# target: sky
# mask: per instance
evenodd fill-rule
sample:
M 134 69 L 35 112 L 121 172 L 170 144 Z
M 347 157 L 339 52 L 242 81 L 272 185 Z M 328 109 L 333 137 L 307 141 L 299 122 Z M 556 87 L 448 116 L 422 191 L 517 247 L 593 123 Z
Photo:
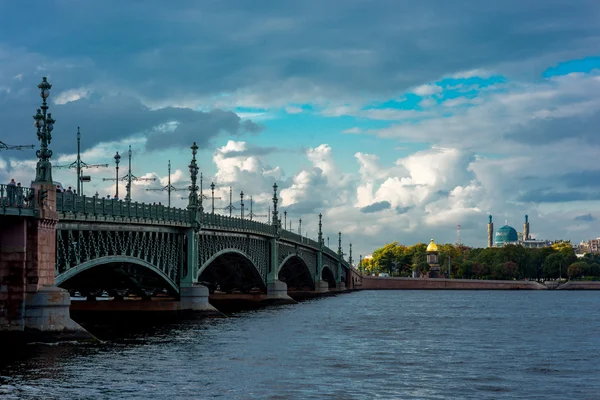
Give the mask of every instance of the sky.
M 205 196 L 210 182 L 216 182 L 216 212 L 228 214 L 230 186 L 238 216 L 240 192 L 244 191 L 246 214 L 252 197 L 254 214 L 267 215 L 274 182 L 279 186 L 280 207 L 296 232 L 302 219 L 302 234 L 316 239 L 318 214 L 322 212 L 325 237 L 337 248 L 337 233 L 342 231 L 342 244 L 346 254 L 352 242 L 354 259 L 394 240 L 407 245 L 431 240 L 449 244 L 459 240 L 468 246 L 485 247 L 488 215 L 492 214 L 496 229 L 507 223 L 521 232 L 525 214 L 529 216 L 531 236 L 538 239 L 569 239 L 576 242 L 600 236 L 600 167 L 597 162 L 600 154 L 600 2 L 588 0 L 505 1 L 497 2 L 435 0 L 419 2 L 395 0 L 215 1 L 163 1 L 141 0 L 90 2 L 66 0 L 20 2 L 0 0 L 0 140 L 11 145 L 38 144 L 32 117 L 40 104 L 38 84 L 45 75 L 53 86 L 48 105 L 56 122 L 52 140 L 53 165 L 67 165 L 76 159 L 76 127 L 81 127 L 82 160 L 89 164 L 110 164 L 109 168 L 86 169 L 92 179 L 83 194 L 115 195 L 114 171 L 114 152 L 121 154 L 120 175 L 127 174 L 127 148 L 132 147 L 132 175 L 157 180 L 133 182 L 132 200 L 167 203 L 167 192 L 145 190 L 166 186 L 170 159 L 172 186 L 185 189 L 189 183 L 190 145 L 196 141 Z M 35 150 L 0 151 L 0 182 L 16 179 L 28 185 L 35 174 Z M 74 169 L 53 169 L 53 178 L 65 186 L 76 185 Z M 185 207 L 186 191 L 172 192 L 172 205 Z M 119 195 L 124 198 L 125 182 L 120 182 Z

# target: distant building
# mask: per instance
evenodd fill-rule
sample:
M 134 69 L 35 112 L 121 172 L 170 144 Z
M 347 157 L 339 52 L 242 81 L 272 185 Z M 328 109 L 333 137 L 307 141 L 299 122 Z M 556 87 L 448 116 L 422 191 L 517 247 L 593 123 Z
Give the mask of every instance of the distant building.
M 588 243 L 589 251 L 591 253 L 596 254 L 600 253 L 600 238 L 595 238 L 597 239 L 590 239 Z
M 429 273 L 429 278 L 440 278 L 440 268 L 438 260 L 438 248 L 433 239 L 431 239 L 430 244 L 427 246 L 426 251 L 427 262 L 430 268 Z
M 530 236 L 530 227 L 528 219 L 528 215 L 525 215 L 525 220 L 523 226 L 523 232 L 518 232 L 513 227 L 506 225 L 500 227 L 494 236 L 492 217 L 490 214 L 487 230 L 488 236 L 488 247 L 502 247 L 508 245 L 520 245 L 527 248 L 538 248 L 551 247 L 553 244 L 565 242 L 561 240 L 542 240 L 532 239 Z

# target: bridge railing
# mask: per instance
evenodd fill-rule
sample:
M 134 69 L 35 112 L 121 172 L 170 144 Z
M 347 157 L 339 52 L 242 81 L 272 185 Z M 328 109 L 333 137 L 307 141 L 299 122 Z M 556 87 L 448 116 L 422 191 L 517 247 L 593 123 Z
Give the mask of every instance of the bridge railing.
M 280 235 L 283 239 L 307 245 L 314 248 L 318 249 L 319 245 L 318 241 L 302 236 L 294 232 L 283 229 L 280 231 Z
M 0 207 L 4 208 L 11 207 L 25 209 L 34 209 L 35 205 L 34 196 L 34 189 L 26 187 L 20 187 L 12 185 L 0 184 Z
M 189 210 L 135 202 L 123 201 L 93 197 L 81 196 L 70 193 L 62 192 L 64 193 L 57 193 L 57 212 L 79 214 L 77 213 L 126 218 L 139 218 L 174 222 L 189 223 L 190 219 Z
M 271 225 L 252 220 L 228 216 L 220 214 L 211 214 L 205 213 L 202 217 L 202 227 L 205 228 L 230 229 L 237 230 L 246 230 L 264 234 L 267 235 L 274 235 L 274 229 Z
M 324 247 L 324 253 L 328 255 L 333 258 L 337 259 L 339 257 L 338 253 L 331 249 L 326 247 Z

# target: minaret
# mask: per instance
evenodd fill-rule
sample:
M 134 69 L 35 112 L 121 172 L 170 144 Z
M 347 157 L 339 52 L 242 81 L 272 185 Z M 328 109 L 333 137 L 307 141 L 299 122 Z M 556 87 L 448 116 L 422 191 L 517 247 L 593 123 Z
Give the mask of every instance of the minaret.
M 489 221 L 487 227 L 487 235 L 488 248 L 493 247 L 493 236 L 494 232 L 492 219 L 492 215 L 489 215 Z
M 523 227 L 523 240 L 529 240 L 529 228 L 528 215 L 525 215 L 525 221 Z

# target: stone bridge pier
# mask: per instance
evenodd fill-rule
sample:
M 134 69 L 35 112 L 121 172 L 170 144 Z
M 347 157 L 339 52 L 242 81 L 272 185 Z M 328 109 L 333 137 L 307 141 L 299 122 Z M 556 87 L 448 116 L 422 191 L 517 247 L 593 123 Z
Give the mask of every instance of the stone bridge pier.
M 44 341 L 94 339 L 91 335 L 71 319 L 69 311 L 70 297 L 67 291 L 55 286 L 55 245 L 57 217 L 56 206 L 56 193 L 52 184 L 42 183 L 33 183 L 30 191 L 31 195 L 27 207 L 7 209 L 4 203 L 4 213 L 0 217 L 0 333 L 14 335 L 29 341 Z M 34 209 L 38 212 L 34 218 Z

